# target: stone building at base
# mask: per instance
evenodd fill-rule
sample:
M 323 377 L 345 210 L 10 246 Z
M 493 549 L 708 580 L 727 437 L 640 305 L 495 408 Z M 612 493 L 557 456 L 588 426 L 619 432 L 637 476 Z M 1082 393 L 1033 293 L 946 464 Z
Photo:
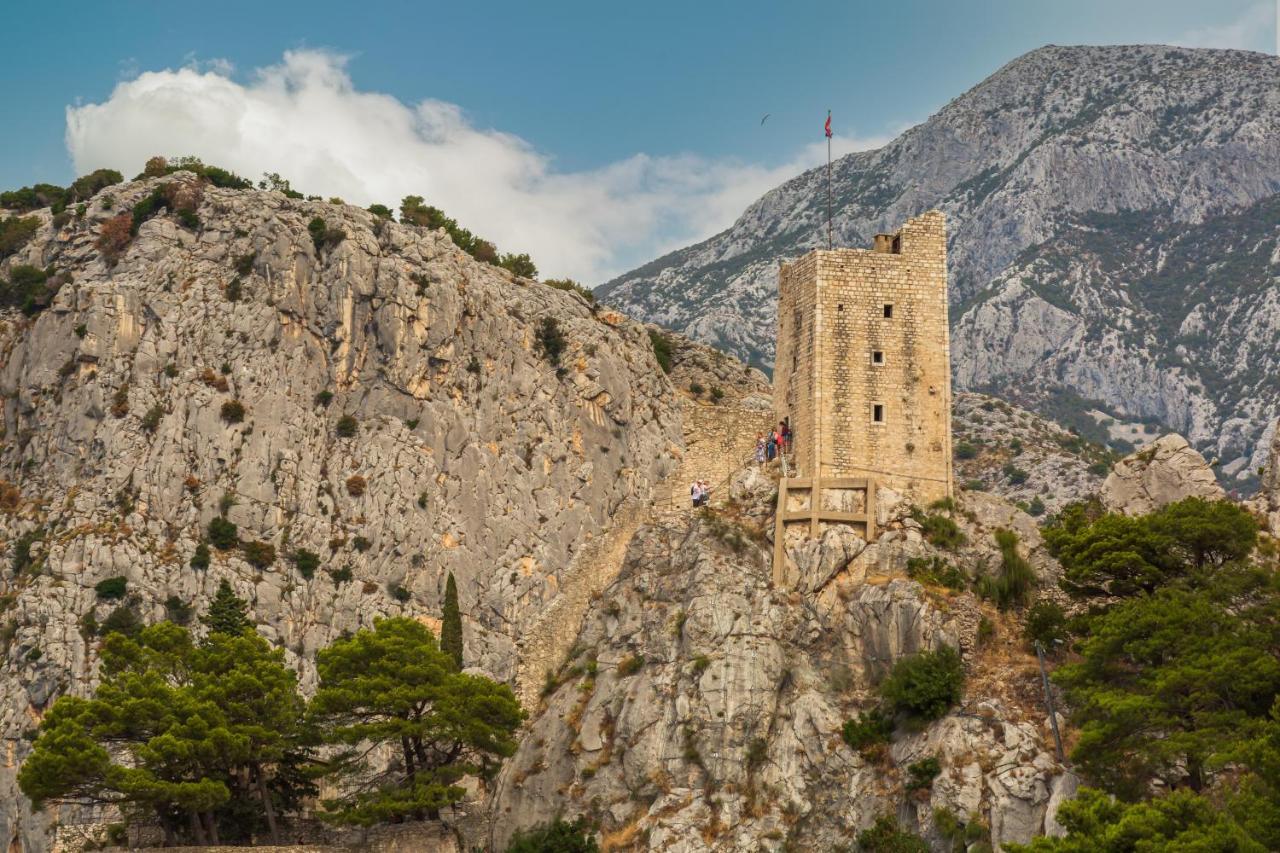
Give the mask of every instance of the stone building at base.
M 775 418 L 788 418 L 794 434 L 794 477 L 784 480 L 779 496 L 778 533 L 790 522 L 808 522 L 811 535 L 818 535 L 824 521 L 858 525 L 867 539 L 874 538 L 874 492 L 877 486 L 890 488 L 923 505 L 953 494 L 950 417 L 951 401 L 945 223 L 941 212 L 929 211 L 906 222 L 897 233 L 876 235 L 872 249 L 815 250 L 780 268 L 777 349 L 774 379 Z

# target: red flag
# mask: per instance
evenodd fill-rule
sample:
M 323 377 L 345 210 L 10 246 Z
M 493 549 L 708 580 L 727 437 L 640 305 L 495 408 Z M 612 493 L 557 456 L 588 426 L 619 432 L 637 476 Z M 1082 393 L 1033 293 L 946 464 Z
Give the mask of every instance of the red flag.
M 828 139 L 832 138 L 831 119 L 831 111 L 829 111 L 826 120 L 824 127 L 825 135 Z

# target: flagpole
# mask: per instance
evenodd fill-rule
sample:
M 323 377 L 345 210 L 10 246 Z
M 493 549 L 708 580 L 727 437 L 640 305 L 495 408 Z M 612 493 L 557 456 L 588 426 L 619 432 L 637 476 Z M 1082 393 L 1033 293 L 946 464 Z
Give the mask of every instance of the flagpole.
M 831 146 L 832 134 L 830 125 L 831 123 L 831 112 L 829 109 L 825 130 L 825 134 L 827 138 L 828 150 L 827 177 L 827 195 L 828 231 L 828 250 L 833 249 L 832 219 L 832 191 L 831 168 Z

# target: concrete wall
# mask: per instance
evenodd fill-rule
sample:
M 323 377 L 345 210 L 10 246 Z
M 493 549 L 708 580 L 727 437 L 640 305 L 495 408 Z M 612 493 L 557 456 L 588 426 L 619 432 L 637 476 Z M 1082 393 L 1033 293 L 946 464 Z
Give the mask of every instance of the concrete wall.
M 847 249 L 813 252 L 781 269 L 778 346 L 774 395 L 777 417 L 789 415 L 797 433 L 797 460 L 801 475 L 870 477 L 922 504 L 952 494 L 950 415 L 951 399 L 946 281 L 946 235 L 943 215 L 933 210 L 906 222 L 898 234 L 877 239 L 877 250 Z M 874 405 L 883 406 L 883 423 L 873 421 Z M 893 317 L 884 317 L 884 305 L 893 305 Z M 884 363 L 876 364 L 872 356 L 882 352 Z

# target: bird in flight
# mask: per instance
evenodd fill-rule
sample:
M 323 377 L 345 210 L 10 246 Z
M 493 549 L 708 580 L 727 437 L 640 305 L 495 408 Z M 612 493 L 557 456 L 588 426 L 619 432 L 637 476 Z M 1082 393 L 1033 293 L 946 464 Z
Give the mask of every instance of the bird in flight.
M 760 122 L 761 127 L 770 116 L 771 114 L 766 113 L 762 118 Z

